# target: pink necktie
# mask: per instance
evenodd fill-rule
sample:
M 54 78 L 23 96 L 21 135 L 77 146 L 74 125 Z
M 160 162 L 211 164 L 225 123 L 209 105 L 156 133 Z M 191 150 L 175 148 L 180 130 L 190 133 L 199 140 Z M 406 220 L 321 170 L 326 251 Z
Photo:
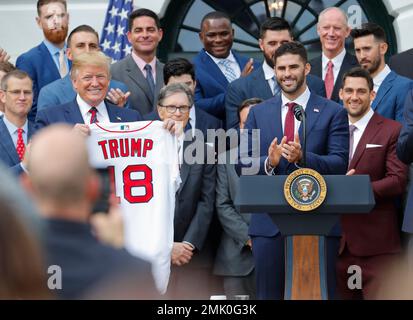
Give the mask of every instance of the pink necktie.
M 294 112 L 293 110 L 296 105 L 296 103 L 292 102 L 288 103 L 287 102 L 288 111 L 285 119 L 284 130 L 284 136 L 288 137 L 287 138 L 287 143 L 290 141 L 294 141 L 294 129 L 295 123 L 294 116 Z
M 332 94 L 334 87 L 334 77 L 333 70 L 334 64 L 331 62 L 333 61 L 329 61 L 327 65 L 327 71 L 324 82 L 325 82 L 326 95 L 328 99 L 331 99 Z

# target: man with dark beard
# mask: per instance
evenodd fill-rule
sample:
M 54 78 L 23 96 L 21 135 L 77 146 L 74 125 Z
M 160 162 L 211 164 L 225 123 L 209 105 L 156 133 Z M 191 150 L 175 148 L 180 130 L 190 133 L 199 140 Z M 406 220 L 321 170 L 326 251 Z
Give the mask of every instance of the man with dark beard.
M 37 111 L 37 100 L 40 89 L 44 86 L 56 80 L 64 77 L 69 72 L 69 63 L 66 56 L 66 46 L 65 41 L 68 31 L 69 15 L 67 12 L 67 7 L 66 0 L 38 0 L 37 7 L 38 17 L 35 18 L 38 25 L 43 31 L 45 38 L 41 44 L 24 53 L 17 58 L 16 67 L 27 72 L 33 81 L 33 105 L 28 117 L 30 120 L 34 121 Z
M 388 47 L 384 30 L 378 24 L 368 22 L 362 25 L 360 29 L 352 29 L 351 34 L 354 40 L 354 45 L 357 59 L 360 65 L 370 73 L 374 83 L 374 90 L 376 93 L 376 98 L 372 101 L 371 106 L 374 111 L 387 118 L 403 122 L 403 116 L 404 102 L 408 91 L 413 85 L 413 81 L 407 78 L 403 77 L 392 71 L 385 62 L 385 57 Z
M 271 17 L 264 21 L 260 28 L 260 32 L 259 45 L 264 57 L 264 61 L 260 67 L 253 70 L 248 76 L 239 78 L 228 85 L 225 101 L 226 122 L 227 128 L 239 127 L 239 107 L 244 100 L 255 97 L 265 100 L 271 98 L 275 95 L 279 94 L 280 89 L 275 79 L 274 66 L 273 60 L 274 52 L 284 43 L 293 41 L 293 36 L 291 28 L 289 24 L 285 19 L 277 17 Z M 326 96 L 325 88 L 322 79 L 314 75 L 310 74 L 306 76 L 308 86 L 311 92 L 324 97 Z
M 284 44 L 275 51 L 274 62 L 277 81 L 282 93 L 256 106 L 250 110 L 245 126 L 250 141 L 255 142 L 252 138 L 252 129 L 259 129 L 259 146 L 260 154 L 259 161 L 260 165 L 258 174 L 265 175 L 288 175 L 303 166 L 313 169 L 324 175 L 343 174 L 347 173 L 349 142 L 349 131 L 347 111 L 338 104 L 310 92 L 306 82 L 306 76 L 310 71 L 310 65 L 307 60 L 307 54 L 303 45 L 296 42 L 289 42 Z M 252 242 L 252 249 L 255 263 L 257 284 L 257 299 L 281 299 L 284 291 L 284 238 L 268 214 L 252 214 L 249 232 Z M 340 231 L 335 228 L 327 239 L 327 282 L 329 298 L 334 298 L 335 280 L 335 265 L 338 249 Z M 306 164 L 302 164 L 303 154 L 300 142 L 303 136 L 299 121 L 294 118 L 294 109 L 295 105 L 301 105 L 306 112 L 307 120 L 307 135 Z M 252 149 L 256 150 L 256 146 L 248 143 L 248 155 L 241 150 L 241 163 L 252 163 L 245 161 L 246 157 L 252 158 Z

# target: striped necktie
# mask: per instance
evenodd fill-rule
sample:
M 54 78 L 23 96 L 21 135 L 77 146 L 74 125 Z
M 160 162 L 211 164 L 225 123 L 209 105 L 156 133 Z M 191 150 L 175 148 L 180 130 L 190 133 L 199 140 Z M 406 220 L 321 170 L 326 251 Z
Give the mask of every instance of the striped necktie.
M 230 83 L 236 79 L 237 79 L 237 77 L 231 65 L 232 65 L 232 62 L 230 60 L 226 59 L 222 59 L 220 62 L 219 60 L 219 64 L 223 66 L 223 71 L 224 75 L 229 83 Z

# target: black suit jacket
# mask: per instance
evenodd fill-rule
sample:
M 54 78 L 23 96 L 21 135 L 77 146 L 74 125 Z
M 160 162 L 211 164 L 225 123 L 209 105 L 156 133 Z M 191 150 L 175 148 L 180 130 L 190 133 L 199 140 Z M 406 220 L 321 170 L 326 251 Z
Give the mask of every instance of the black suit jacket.
M 349 70 L 354 67 L 359 66 L 358 62 L 355 56 L 346 51 L 346 53 L 342 64 L 336 81 L 334 87 L 332 95 L 331 100 L 338 102 L 340 101 L 339 95 L 339 91 L 341 87 L 342 83 L 342 78 L 345 72 Z M 315 58 L 310 61 L 311 69 L 310 73 L 319 77 L 322 79 L 322 56 L 318 56 L 320 57 Z
M 389 67 L 398 74 L 402 76 L 409 77 L 407 78 L 413 79 L 413 48 L 408 50 L 392 56 L 389 61 Z
M 94 298 L 118 298 L 153 299 L 158 296 L 151 272 L 150 264 L 132 256 L 123 249 L 117 249 L 101 244 L 92 234 L 90 226 L 87 224 L 57 219 L 46 219 L 42 233 L 43 246 L 46 254 L 47 266 L 60 266 L 62 273 L 62 288 L 51 293 L 57 293 L 59 298 L 68 299 L 75 299 L 87 297 Z

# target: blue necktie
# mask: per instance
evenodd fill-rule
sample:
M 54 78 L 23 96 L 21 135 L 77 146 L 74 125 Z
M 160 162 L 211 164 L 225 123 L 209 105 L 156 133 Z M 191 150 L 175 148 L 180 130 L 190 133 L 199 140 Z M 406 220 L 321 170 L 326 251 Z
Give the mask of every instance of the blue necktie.
M 231 61 L 227 59 L 224 59 L 220 61 L 218 63 L 224 67 L 223 73 L 224 71 L 224 75 L 229 83 L 230 83 L 236 79 L 237 79 L 237 77 L 232 67 L 231 66 Z
M 276 96 L 280 93 L 281 89 L 277 81 L 275 76 L 272 77 L 273 83 L 273 88 L 274 96 Z
M 150 64 L 146 64 L 144 68 L 146 72 L 146 79 L 148 83 L 152 95 L 154 98 L 155 92 L 155 84 L 154 79 L 152 73 L 152 68 Z

